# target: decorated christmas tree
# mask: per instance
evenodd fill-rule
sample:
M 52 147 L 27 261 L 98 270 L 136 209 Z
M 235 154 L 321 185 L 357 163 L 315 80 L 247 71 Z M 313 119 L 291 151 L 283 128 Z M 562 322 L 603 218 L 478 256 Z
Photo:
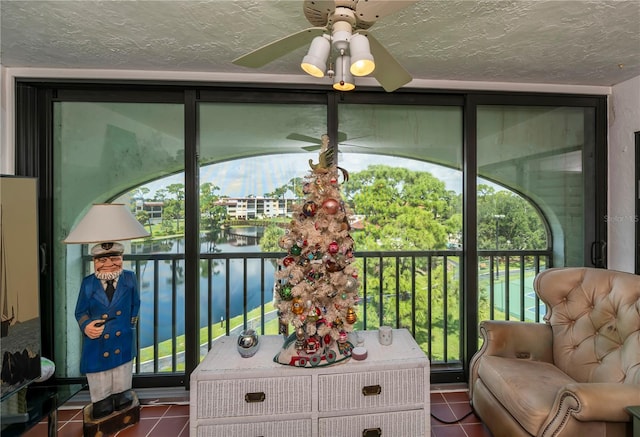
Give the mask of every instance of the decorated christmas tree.
M 294 207 L 293 218 L 279 244 L 288 254 L 280 261 L 281 269 L 277 272 L 274 297 L 281 323 L 281 332 L 286 334 L 292 326 L 292 333 L 286 339 L 282 349 L 274 360 L 282 364 L 304 367 L 324 366 L 340 362 L 350 357 L 353 345 L 348 341 L 348 335 L 357 319 L 355 307 L 358 303 L 358 273 L 351 264 L 354 259 L 353 239 L 350 235 L 349 212 L 340 195 L 340 176 L 343 184 L 348 181 L 348 172 L 334 164 L 334 154 L 326 134 L 322 139 L 322 146 L 318 163 L 308 160 L 311 170 L 305 178 L 304 188 L 305 200 Z

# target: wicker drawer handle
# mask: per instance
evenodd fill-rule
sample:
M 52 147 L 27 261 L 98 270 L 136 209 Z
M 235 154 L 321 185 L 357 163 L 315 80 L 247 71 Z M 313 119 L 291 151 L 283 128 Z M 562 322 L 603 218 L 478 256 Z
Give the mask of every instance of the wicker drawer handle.
M 379 385 L 373 385 L 369 386 L 364 386 L 362 389 L 362 393 L 364 396 L 368 396 L 379 395 L 381 392 L 381 386 Z
M 362 436 L 365 437 L 379 437 L 383 434 L 380 428 L 370 428 L 368 429 L 363 430 Z
M 245 396 L 245 402 L 250 403 L 262 402 L 265 400 L 266 396 L 264 392 L 254 392 L 252 393 L 246 393 Z

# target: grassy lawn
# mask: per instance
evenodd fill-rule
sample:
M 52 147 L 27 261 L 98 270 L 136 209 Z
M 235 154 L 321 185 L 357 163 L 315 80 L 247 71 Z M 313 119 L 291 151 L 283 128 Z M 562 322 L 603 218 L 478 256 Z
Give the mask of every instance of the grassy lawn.
M 172 356 L 173 351 L 172 338 L 158 343 L 158 357 Z M 154 358 L 154 346 L 148 346 L 140 350 L 140 362 L 152 361 Z M 219 322 L 211 325 L 213 339 L 226 335 L 226 325 L 220 326 Z M 276 334 L 278 329 L 278 319 L 276 318 L 265 323 L 265 333 L 270 334 Z M 176 353 L 184 352 L 185 348 L 185 335 L 176 336 Z M 243 324 L 243 315 L 238 315 L 229 321 L 230 330 Z M 259 307 L 251 311 L 247 315 L 247 320 L 260 320 L 261 308 Z M 204 339 L 203 344 L 208 337 L 208 327 L 205 326 L 200 329 L 200 338 Z M 264 308 L 265 314 L 270 311 L 274 310 L 272 303 L 267 303 Z

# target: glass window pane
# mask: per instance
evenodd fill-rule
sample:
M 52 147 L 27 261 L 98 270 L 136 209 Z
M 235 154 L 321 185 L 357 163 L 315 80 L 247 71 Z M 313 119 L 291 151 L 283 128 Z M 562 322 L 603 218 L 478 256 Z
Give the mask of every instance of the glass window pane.
M 286 222 L 302 180 L 309 168 L 308 161 L 318 155 L 312 150 L 320 148 L 321 137 L 326 131 L 326 105 L 261 103 L 201 103 L 199 107 L 200 181 L 201 274 L 200 281 L 200 308 L 201 344 L 246 325 L 255 329 L 261 334 L 278 334 L 278 320 L 272 303 L 274 279 L 277 256 L 269 257 L 256 254 L 267 251 L 281 251 L 279 247 L 266 244 L 262 237 Z M 225 258 L 216 258 L 219 253 L 225 254 Z
M 549 267 L 548 257 L 529 252 L 525 258 L 511 256 L 507 251 L 516 250 L 522 252 L 552 249 L 553 266 L 584 265 L 585 219 L 585 181 L 584 158 L 585 152 L 594 148 L 593 108 L 572 107 L 486 105 L 477 107 L 478 165 L 478 228 L 480 311 L 480 318 L 540 320 L 542 313 L 536 300 L 532 285 L 537 270 Z
M 461 297 L 462 201 L 462 108 L 457 106 L 383 105 L 344 104 L 340 106 L 340 130 L 345 136 L 339 139 L 339 164 L 352 174 L 344 187 L 347 201 L 363 224 L 362 230 L 353 234 L 364 294 L 359 317 L 367 322 L 367 330 L 382 325 L 391 325 L 409 329 L 434 363 L 460 362 Z
M 184 127 L 182 104 L 77 102 L 56 102 L 54 106 L 54 202 L 53 233 L 55 259 L 54 266 L 55 274 L 56 306 L 55 313 L 63 316 L 54 318 L 57 331 L 63 334 L 56 336 L 56 356 L 61 358 L 55 363 L 59 374 L 70 377 L 79 375 L 79 361 L 82 337 L 73 315 L 80 285 L 84 276 L 93 272 L 93 264 L 82 260 L 89 247 L 82 245 L 65 245 L 61 242 L 94 203 L 107 203 L 114 200 L 129 204 L 134 212 L 136 199 L 122 195 L 148 181 L 183 170 Z M 146 320 L 147 306 L 152 305 L 157 296 L 146 296 L 144 285 L 150 281 L 143 266 L 127 260 L 123 267 L 138 271 L 143 292 L 140 328 L 149 329 L 158 324 L 158 320 Z M 125 241 L 125 255 L 131 252 L 130 244 Z

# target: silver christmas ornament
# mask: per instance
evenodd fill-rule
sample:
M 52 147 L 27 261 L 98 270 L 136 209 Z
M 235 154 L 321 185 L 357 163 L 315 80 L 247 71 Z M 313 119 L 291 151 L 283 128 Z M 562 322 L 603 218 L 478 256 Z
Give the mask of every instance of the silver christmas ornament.
M 259 347 L 259 339 L 257 333 L 252 329 L 248 329 L 241 332 L 238 338 L 237 345 L 237 349 L 240 355 L 244 358 L 252 357 L 258 351 Z

